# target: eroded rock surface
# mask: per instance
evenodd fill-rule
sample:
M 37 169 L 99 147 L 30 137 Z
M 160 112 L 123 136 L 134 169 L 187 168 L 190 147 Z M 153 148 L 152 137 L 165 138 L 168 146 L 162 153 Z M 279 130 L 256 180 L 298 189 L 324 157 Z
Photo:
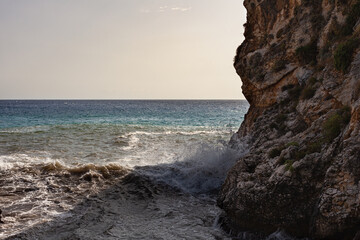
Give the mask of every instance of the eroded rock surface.
M 236 139 L 247 139 L 250 147 L 249 153 L 238 161 L 236 165 L 231 169 L 223 186 L 218 202 L 227 214 L 232 229 L 271 232 L 281 228 L 297 236 L 309 236 L 315 239 L 353 239 L 360 228 L 360 59 L 359 34 L 360 2 L 348 0 L 245 0 L 244 4 L 248 12 L 245 28 L 245 40 L 238 49 L 234 65 L 243 83 L 243 92 L 250 104 L 250 108 L 242 125 L 231 143 L 236 146 Z

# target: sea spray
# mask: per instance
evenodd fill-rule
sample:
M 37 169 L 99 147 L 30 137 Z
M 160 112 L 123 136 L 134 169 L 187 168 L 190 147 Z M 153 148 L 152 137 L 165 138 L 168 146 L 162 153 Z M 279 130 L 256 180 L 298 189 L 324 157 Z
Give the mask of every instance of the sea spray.
M 174 163 L 162 164 L 151 166 L 140 167 L 134 168 L 138 171 L 153 178 L 154 180 L 163 182 L 169 185 L 180 189 L 185 192 L 198 194 L 211 193 L 219 189 L 225 178 L 228 171 L 241 156 L 246 153 L 246 145 L 242 148 L 236 149 L 230 148 L 228 144 L 221 142 L 217 144 L 200 143 L 194 146 L 188 146 L 179 157 L 177 155 L 177 159 Z

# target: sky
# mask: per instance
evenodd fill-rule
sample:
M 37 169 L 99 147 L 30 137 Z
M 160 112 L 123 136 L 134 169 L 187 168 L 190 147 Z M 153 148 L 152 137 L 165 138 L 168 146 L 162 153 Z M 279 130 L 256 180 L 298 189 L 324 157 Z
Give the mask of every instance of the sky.
M 241 90 L 241 82 L 232 65 L 237 46 L 243 41 L 243 27 L 246 17 L 246 11 L 242 5 L 243 0 L 0 0 L 0 99 L 244 99 Z

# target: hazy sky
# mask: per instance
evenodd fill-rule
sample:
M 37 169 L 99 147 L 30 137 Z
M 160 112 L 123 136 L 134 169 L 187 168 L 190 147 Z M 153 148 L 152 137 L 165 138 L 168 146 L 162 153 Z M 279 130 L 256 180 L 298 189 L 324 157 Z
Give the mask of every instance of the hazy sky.
M 232 61 L 236 48 L 243 40 L 243 25 L 247 16 L 241 0 L 0 0 L 0 98 L 33 99 L 58 99 L 62 98 L 81 99 L 233 99 L 244 98 L 241 92 L 241 82 L 232 66 Z

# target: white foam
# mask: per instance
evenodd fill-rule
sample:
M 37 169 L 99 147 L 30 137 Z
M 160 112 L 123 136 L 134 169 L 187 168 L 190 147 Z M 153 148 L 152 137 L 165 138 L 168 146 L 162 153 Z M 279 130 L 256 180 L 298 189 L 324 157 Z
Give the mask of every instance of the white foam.
M 136 135 L 130 134 L 128 134 L 124 136 L 120 136 L 126 138 L 126 137 L 129 138 L 128 145 L 129 146 L 123 146 L 122 149 L 124 150 L 128 150 L 136 148 L 138 143 L 139 143 L 140 139 Z
M 245 142 L 240 149 L 235 150 L 225 145 L 220 144 L 214 145 L 203 143 L 195 146 L 188 146 L 188 148 L 184 150 L 182 155 L 178 157 L 176 161 L 172 163 L 156 165 L 136 169 L 160 181 L 162 181 L 170 185 L 181 189 L 186 192 L 195 193 L 206 193 L 218 189 L 221 185 L 228 171 L 241 156 L 247 152 Z
M 17 167 L 21 167 L 28 166 L 41 163 L 49 163 L 54 162 L 54 159 L 49 158 L 51 157 L 45 157 L 40 155 L 47 155 L 46 151 L 41 153 L 39 151 L 39 156 L 31 156 L 27 154 L 23 153 L 17 153 L 9 155 L 0 155 L 0 170 L 6 170 Z
M 166 131 L 160 131 L 156 132 L 150 131 L 149 132 L 145 131 L 135 131 L 125 134 L 119 137 L 127 137 L 135 135 L 144 135 L 148 136 L 165 135 L 199 135 L 208 134 L 215 135 L 227 133 L 230 131 L 226 130 L 214 130 L 210 129 L 198 130 L 188 130 L 184 129 L 183 131 L 172 130 L 168 130 L 164 129 Z
M 45 126 L 41 125 L 39 126 L 32 126 L 24 127 L 10 128 L 2 129 L 1 128 L 0 133 L 30 133 L 44 131 L 48 131 L 50 128 L 50 126 Z

